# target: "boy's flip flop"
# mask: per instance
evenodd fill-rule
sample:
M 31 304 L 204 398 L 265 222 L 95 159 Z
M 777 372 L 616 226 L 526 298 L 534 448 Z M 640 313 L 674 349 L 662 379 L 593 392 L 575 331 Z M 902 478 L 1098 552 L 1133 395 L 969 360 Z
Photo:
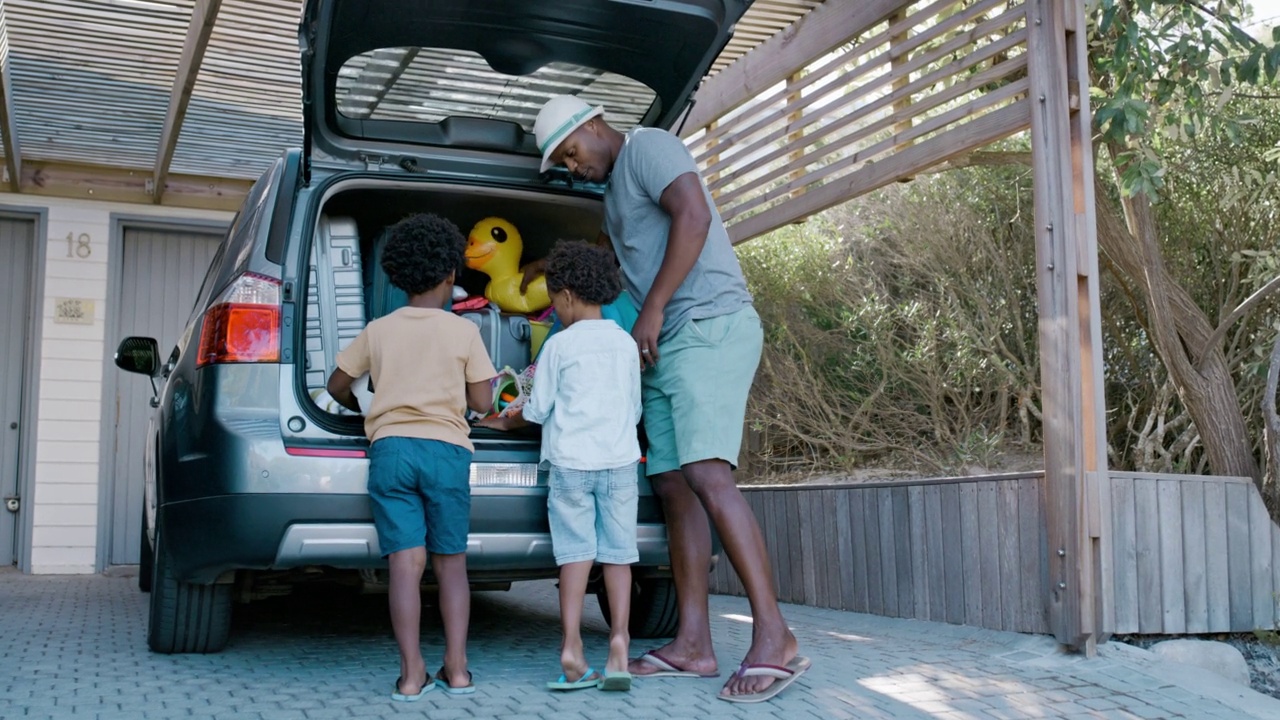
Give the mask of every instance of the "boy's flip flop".
M 468 671 L 468 683 L 466 686 L 457 688 L 451 686 L 445 667 L 443 665 L 435 677 L 435 684 L 448 694 L 453 695 L 462 695 L 471 694 L 476 691 L 470 671 Z
M 630 672 L 622 671 L 615 672 L 607 671 L 599 684 L 599 689 L 603 691 L 631 691 L 633 677 Z
M 757 676 L 767 676 L 775 678 L 774 682 L 758 693 L 738 695 L 728 695 L 723 692 L 717 696 L 722 700 L 735 703 L 756 703 L 768 700 L 776 696 L 793 683 L 811 667 L 811 661 L 807 658 L 798 655 L 784 666 L 764 664 L 749 664 L 744 662 L 735 673 L 735 677 L 741 678 Z
M 601 682 L 601 676 L 589 666 L 584 673 L 578 680 L 570 682 L 565 674 L 562 674 L 557 681 L 547 682 L 547 688 L 551 690 L 562 691 L 571 691 L 598 687 Z
M 419 700 L 428 692 L 435 689 L 435 685 L 430 678 L 425 677 L 419 692 L 417 694 L 409 695 L 400 692 L 400 684 L 403 678 L 399 676 L 395 682 L 392 700 L 399 702 L 415 702 Z
M 639 657 L 638 660 L 657 668 L 657 672 L 639 674 L 639 677 L 665 677 L 688 678 L 718 678 L 720 673 L 702 674 L 679 667 L 662 656 L 655 650 L 650 650 Z

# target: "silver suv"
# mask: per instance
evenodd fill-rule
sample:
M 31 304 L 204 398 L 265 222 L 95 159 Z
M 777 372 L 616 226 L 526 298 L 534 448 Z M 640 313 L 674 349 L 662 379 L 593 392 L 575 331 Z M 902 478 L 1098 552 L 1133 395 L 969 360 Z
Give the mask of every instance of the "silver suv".
M 216 652 L 226 645 L 233 603 L 282 592 L 306 578 L 338 576 L 370 587 L 385 579 L 366 492 L 367 446 L 360 417 L 337 414 L 320 393 L 336 354 L 366 323 L 404 303 L 380 275 L 377 254 L 385 229 L 406 215 L 429 210 L 453 220 L 465 232 L 484 218 L 499 217 L 518 232 L 502 234 L 517 262 L 542 257 L 561 238 L 595 238 L 602 222 L 601 187 L 577 184 L 563 171 L 540 176 L 531 122 L 545 98 L 570 92 L 604 108 L 613 127 L 672 126 L 750 0 L 308 0 L 299 28 L 306 147 L 285 153 L 255 184 L 208 270 L 186 331 L 166 356 L 151 338 L 126 338 L 116 354 L 119 367 L 160 381 L 147 446 L 140 585 L 151 592 L 148 644 L 156 652 Z M 539 435 L 512 436 L 476 428 L 468 561 L 473 583 L 487 588 L 556 575 L 546 516 L 546 474 L 538 468 Z M 675 630 L 676 608 L 660 504 L 642 477 L 631 633 L 638 637 L 666 636 Z M 489 309 L 472 313 L 497 364 L 519 370 L 530 361 L 533 327 L 527 318 Z M 459 282 L 474 294 L 488 278 L 470 271 Z

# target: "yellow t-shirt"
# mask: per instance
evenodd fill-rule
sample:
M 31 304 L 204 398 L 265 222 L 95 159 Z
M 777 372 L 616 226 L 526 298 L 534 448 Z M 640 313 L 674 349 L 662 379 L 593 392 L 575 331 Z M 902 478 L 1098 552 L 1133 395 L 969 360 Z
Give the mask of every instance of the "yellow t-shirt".
M 366 410 L 365 431 L 371 441 L 394 436 L 437 440 L 473 449 L 466 420 L 466 384 L 490 379 L 497 374 L 475 324 L 442 309 L 402 307 L 391 314 L 372 321 L 336 359 L 338 367 L 353 378 L 369 372 L 374 392 L 372 406 Z

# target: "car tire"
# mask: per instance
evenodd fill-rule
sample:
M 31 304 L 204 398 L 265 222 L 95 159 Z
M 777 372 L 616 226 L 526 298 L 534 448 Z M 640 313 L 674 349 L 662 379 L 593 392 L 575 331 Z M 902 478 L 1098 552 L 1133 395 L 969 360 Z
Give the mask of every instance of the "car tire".
M 230 632 L 232 586 L 224 584 L 200 585 L 180 582 L 173 577 L 161 535 L 157 530 L 154 551 L 152 586 L 149 611 L 148 646 L 154 652 L 167 654 L 178 653 L 217 653 L 225 647 Z
M 632 588 L 629 627 L 630 637 L 643 639 L 664 638 L 674 637 L 678 625 L 679 615 L 675 586 L 673 578 L 649 578 L 632 582 Z M 611 623 L 607 589 L 602 585 L 596 594 L 605 623 Z
M 146 519 L 146 514 L 144 509 L 141 522 L 141 535 L 139 557 L 138 586 L 143 593 L 150 593 L 152 586 L 154 559 L 154 555 L 150 540 L 147 534 Z

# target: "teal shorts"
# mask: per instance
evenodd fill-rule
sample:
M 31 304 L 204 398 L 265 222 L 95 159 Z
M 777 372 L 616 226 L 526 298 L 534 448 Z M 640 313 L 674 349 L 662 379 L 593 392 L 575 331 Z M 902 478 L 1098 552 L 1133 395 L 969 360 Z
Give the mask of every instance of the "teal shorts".
M 658 366 L 646 369 L 642 375 L 642 392 L 645 430 L 648 440 L 646 474 L 650 476 L 679 469 L 685 465 L 700 461 L 718 459 L 737 467 L 744 425 L 747 400 L 762 351 L 763 333 L 761 322 L 754 308 L 749 306 L 728 315 L 690 321 L 660 344 Z

